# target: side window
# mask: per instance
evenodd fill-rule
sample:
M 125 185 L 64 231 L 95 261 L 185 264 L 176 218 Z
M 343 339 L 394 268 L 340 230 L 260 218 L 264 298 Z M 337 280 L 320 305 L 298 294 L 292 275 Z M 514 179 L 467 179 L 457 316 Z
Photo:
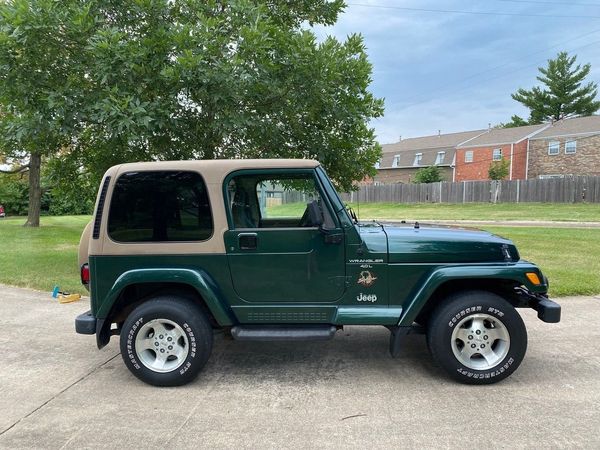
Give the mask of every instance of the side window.
M 213 221 L 206 186 L 200 175 L 194 172 L 172 171 L 150 171 L 148 172 L 131 172 L 121 175 L 116 181 L 111 201 L 108 223 L 108 234 L 114 240 L 120 242 L 159 242 L 182 241 L 205 241 L 213 234 Z
M 283 228 L 312 227 L 307 205 L 312 202 L 316 202 L 321 205 L 322 211 L 327 215 L 327 209 L 323 206 L 318 188 L 314 177 L 310 174 L 282 174 L 280 175 L 240 175 L 232 178 L 227 187 L 231 217 L 235 228 Z

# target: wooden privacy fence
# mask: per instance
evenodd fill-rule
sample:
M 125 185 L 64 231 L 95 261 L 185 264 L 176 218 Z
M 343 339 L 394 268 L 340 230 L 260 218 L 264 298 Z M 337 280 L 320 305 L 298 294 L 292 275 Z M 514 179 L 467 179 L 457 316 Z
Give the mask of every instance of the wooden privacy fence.
M 486 181 L 442 182 L 426 184 L 406 184 L 362 185 L 358 191 L 341 194 L 344 201 L 354 202 L 358 201 L 366 203 L 371 202 L 417 203 L 421 202 L 448 203 L 493 202 L 495 198 L 497 202 L 537 202 L 570 203 L 583 202 L 600 203 L 600 177 L 583 176 L 558 178 L 504 181 Z

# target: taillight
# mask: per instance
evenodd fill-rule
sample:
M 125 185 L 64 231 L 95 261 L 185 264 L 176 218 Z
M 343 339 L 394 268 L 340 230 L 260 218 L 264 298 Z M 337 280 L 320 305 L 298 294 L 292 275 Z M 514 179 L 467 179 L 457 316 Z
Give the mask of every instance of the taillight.
M 90 274 L 89 267 L 88 263 L 86 263 L 81 266 L 80 272 L 81 280 L 82 284 L 87 285 L 89 284 L 90 280 Z

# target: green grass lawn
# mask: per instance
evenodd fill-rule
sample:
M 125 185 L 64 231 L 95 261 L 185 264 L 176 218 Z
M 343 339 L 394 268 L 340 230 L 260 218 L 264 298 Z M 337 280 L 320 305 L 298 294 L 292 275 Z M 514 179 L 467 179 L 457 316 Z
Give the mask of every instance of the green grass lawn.
M 43 216 L 41 220 L 41 228 L 26 228 L 21 225 L 26 221 L 21 217 L 11 217 L 0 220 L 0 283 L 36 289 L 51 292 L 54 285 L 59 285 L 62 291 L 88 293 L 80 283 L 77 259 L 79 238 L 84 227 L 91 218 L 87 216 L 75 216 L 49 217 Z
M 600 221 L 600 204 L 562 204 L 540 203 L 505 203 L 495 204 L 487 203 L 443 204 L 425 203 L 417 204 L 379 203 L 363 203 L 359 205 L 352 203 L 350 205 L 362 220 L 373 219 L 418 220 L 491 220 L 514 221 L 524 220 L 553 221 Z M 301 203 L 292 203 L 269 208 L 269 213 L 275 216 L 295 216 L 307 206 Z
M 600 238 L 600 229 L 588 229 L 521 227 L 495 227 L 485 226 L 484 229 L 514 241 L 518 248 L 522 258 L 537 263 L 550 280 L 550 295 L 555 296 L 578 295 L 594 295 L 600 293 Z
M 37 289 L 50 292 L 54 285 L 59 285 L 63 291 L 86 293 L 79 282 L 79 274 L 77 264 L 77 251 L 80 234 L 86 223 L 90 220 L 89 216 L 67 216 L 65 217 L 42 217 L 40 228 L 36 229 L 22 227 L 25 218 L 9 218 L 0 220 L 0 283 Z M 552 296 L 599 294 L 600 287 L 600 229 L 581 229 L 538 227 L 485 227 L 487 230 L 514 240 L 520 251 L 522 258 L 530 260 L 540 265 L 545 274 L 550 278 Z

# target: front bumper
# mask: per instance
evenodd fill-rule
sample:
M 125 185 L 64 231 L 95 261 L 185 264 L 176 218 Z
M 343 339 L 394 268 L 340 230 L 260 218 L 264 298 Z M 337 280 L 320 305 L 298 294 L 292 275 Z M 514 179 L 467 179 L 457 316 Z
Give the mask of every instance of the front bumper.
M 561 306 L 557 303 L 549 299 L 546 295 L 542 294 L 533 293 L 526 289 L 522 288 L 518 288 L 517 291 L 521 299 L 522 305 L 519 306 L 529 307 L 537 311 L 537 315 L 539 319 L 547 323 L 556 323 L 560 322 L 561 316 Z
M 537 311 L 537 315 L 539 319 L 545 322 L 550 323 L 556 323 L 560 322 L 561 314 L 561 306 L 555 302 L 545 297 L 540 297 L 530 303 L 530 307 Z
M 84 334 L 91 335 L 96 333 L 97 319 L 92 315 L 91 311 L 88 311 L 79 315 L 75 320 L 75 329 L 78 334 Z

